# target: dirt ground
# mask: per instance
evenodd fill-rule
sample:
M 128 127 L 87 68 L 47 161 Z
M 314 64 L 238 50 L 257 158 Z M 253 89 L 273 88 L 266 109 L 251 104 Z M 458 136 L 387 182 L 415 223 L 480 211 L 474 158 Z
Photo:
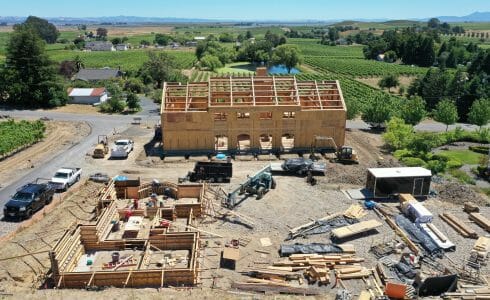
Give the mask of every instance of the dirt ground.
M 102 114 L 99 110 L 99 108 L 95 106 L 78 104 L 66 104 L 68 105 L 58 107 L 50 111 L 67 113 L 86 114 L 94 115 L 95 114 Z
M 168 299 L 193 298 L 214 298 L 227 299 L 239 297 L 256 298 L 255 294 L 229 289 L 232 281 L 242 281 L 248 278 L 241 273 L 256 268 L 264 268 L 279 259 L 278 249 L 286 237 L 289 229 L 333 213 L 341 213 L 351 205 L 361 202 L 349 198 L 344 191 L 349 188 L 362 187 L 365 183 L 366 167 L 398 166 L 397 161 L 383 150 L 381 137 L 375 133 L 353 130 L 347 132 L 346 143 L 356 149 L 360 158 L 360 165 L 344 165 L 327 162 L 327 176 L 318 178 L 318 184 L 314 186 L 307 185 L 304 178 L 289 176 L 276 176 L 277 188 L 268 192 L 260 201 L 251 196 L 239 204 L 234 210 L 246 218 L 251 228 L 225 220 L 208 217 L 200 221 L 199 228 L 220 235 L 225 238 L 204 237 L 202 242 L 201 259 L 201 284 L 193 289 L 107 289 L 99 292 L 79 290 L 41 290 L 42 283 L 49 268 L 49 259 L 46 253 L 11 260 L 1 259 L 25 253 L 46 250 L 60 238 L 62 231 L 75 221 L 87 220 L 92 217 L 93 197 L 100 185 L 92 183 L 81 184 L 78 192 L 65 198 L 57 208 L 40 221 L 25 229 L 7 242 L 0 243 L 0 293 L 13 294 L 15 298 L 31 299 L 44 297 L 58 299 L 66 298 L 75 299 L 156 299 L 164 296 Z M 98 160 L 86 156 L 84 168 L 87 173 L 102 171 L 112 176 L 123 174 L 131 178 L 140 177 L 142 181 L 149 181 L 154 178 L 174 182 L 193 168 L 194 162 L 205 157 L 192 157 L 187 161 L 182 157 L 160 159 L 150 142 L 153 130 L 134 125 L 126 131 L 112 138 L 127 137 L 135 140 L 135 149 L 126 161 Z M 450 211 L 464 220 L 468 220 L 459 203 L 449 202 L 443 193 L 440 197 L 428 199 L 425 204 L 434 215 L 434 224 L 457 245 L 457 251 L 446 255 L 457 265 L 462 265 L 475 241 L 463 238 L 438 217 L 439 213 Z M 366 259 L 361 265 L 371 268 L 378 261 L 369 251 L 370 246 L 393 238 L 394 232 L 382 221 L 383 225 L 372 234 L 344 242 L 354 245 L 357 255 Z M 233 165 L 234 173 L 231 183 L 221 185 L 225 191 L 231 191 L 250 175 L 276 157 L 260 156 L 257 161 L 249 157 L 237 157 Z M 240 249 L 240 258 L 234 271 L 219 268 L 219 256 L 224 244 L 233 238 L 244 238 L 251 241 Z M 347 280 L 343 282 L 355 298 L 366 285 L 360 280 Z M 298 238 L 287 243 L 331 242 L 327 234 L 320 234 L 306 238 Z M 336 290 L 331 284 L 320 288 L 326 293 L 316 299 L 332 299 Z M 369 211 L 361 220 L 379 219 L 373 211 Z M 260 238 L 270 238 L 272 246 L 261 246 Z M 481 235 L 485 234 L 484 230 L 474 224 L 468 224 Z M 490 215 L 490 207 L 482 207 L 482 214 Z M 298 298 L 293 296 L 269 296 L 263 298 Z M 224 212 L 215 200 L 214 210 Z M 450 264 L 449 259 L 445 258 L 439 262 Z M 444 190 L 444 183 L 434 185 Z M 396 210 L 394 203 L 386 204 Z M 490 274 L 489 268 L 481 271 Z
M 398 79 L 400 83 L 401 84 L 397 87 L 390 90 L 392 93 L 399 94 L 399 90 L 402 85 L 405 89 L 405 91 L 406 91 L 408 87 L 409 87 L 413 80 L 417 78 L 416 76 L 399 76 Z M 375 88 L 379 88 L 378 83 L 382 77 L 368 77 L 364 78 L 356 78 L 356 80 L 362 82 Z
M 89 125 L 83 122 L 49 121 L 46 124 L 46 137 L 41 141 L 28 148 L 25 149 L 15 155 L 0 161 L 0 184 L 5 186 L 26 174 L 33 166 L 45 161 L 51 157 L 53 157 L 63 149 L 78 142 L 89 135 L 91 129 Z M 16 172 L 12 173 L 15 168 Z

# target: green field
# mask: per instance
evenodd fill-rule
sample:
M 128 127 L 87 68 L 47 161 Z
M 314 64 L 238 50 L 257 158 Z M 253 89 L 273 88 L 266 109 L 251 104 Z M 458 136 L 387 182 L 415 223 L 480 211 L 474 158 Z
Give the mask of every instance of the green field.
M 254 66 L 247 62 L 238 62 L 234 63 L 226 64 L 226 66 L 217 70 L 216 69 L 216 73 L 221 74 L 230 74 L 251 75 L 255 74 L 255 66 Z
M 147 53 L 150 50 L 139 50 L 104 52 L 86 52 L 70 50 L 61 50 L 57 51 L 50 51 L 48 52 L 51 58 L 56 61 L 59 62 L 66 60 L 73 60 L 76 56 L 80 56 L 84 63 L 86 68 L 94 68 L 111 67 L 116 68 L 121 67 L 122 70 L 127 71 L 137 71 L 148 58 Z M 179 67 L 185 69 L 191 68 L 196 59 L 193 52 L 183 51 L 178 51 L 152 50 L 156 52 L 165 52 L 176 58 Z
M 469 164 L 474 165 L 479 164 L 480 161 L 483 156 L 484 155 L 468 150 L 445 150 L 447 151 L 442 151 L 438 153 L 439 155 L 444 156 L 450 159 L 451 160 L 455 160 L 459 161 L 464 164 Z

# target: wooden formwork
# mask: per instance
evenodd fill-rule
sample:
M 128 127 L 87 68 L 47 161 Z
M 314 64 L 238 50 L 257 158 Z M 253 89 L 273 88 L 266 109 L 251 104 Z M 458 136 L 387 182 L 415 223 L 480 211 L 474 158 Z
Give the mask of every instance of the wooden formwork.
M 253 153 L 299 151 L 309 150 L 315 141 L 316 136 L 331 136 L 340 147 L 345 142 L 346 108 L 339 81 L 297 81 L 295 77 L 275 77 L 253 76 L 251 77 L 228 77 L 210 78 L 208 82 L 189 83 L 185 85 L 172 83 L 164 83 L 162 96 L 161 119 L 162 129 L 165 133 L 162 138 L 165 154 L 185 154 L 189 155 L 197 153 L 210 154 L 218 152 L 226 152 L 232 154 L 246 152 Z M 286 144 L 285 139 L 291 141 Z M 267 141 L 266 145 L 261 141 Z
M 187 228 L 193 226 L 194 212 L 193 207 L 173 207 L 172 212 L 157 207 L 154 215 L 179 217 L 179 210 L 187 210 L 187 226 L 185 231 L 168 233 L 165 229 L 154 227 L 155 221 L 150 230 L 147 238 L 111 240 L 107 238 L 112 227 L 113 221 L 118 221 L 120 217 L 114 197 L 111 202 L 106 203 L 108 194 L 115 194 L 112 183 L 99 193 L 101 203 L 105 203 L 105 206 L 95 222 L 88 224 L 80 224 L 73 230 L 67 231 L 49 253 L 52 267 L 53 277 L 57 288 L 82 288 L 108 286 L 119 287 L 162 287 L 167 285 L 178 286 L 192 286 L 198 283 L 199 267 L 198 259 L 200 246 L 199 241 L 200 234 Z M 83 255 L 89 252 L 104 251 L 117 251 L 126 249 L 138 249 L 144 252 L 137 267 L 133 270 L 108 271 L 104 270 L 98 270 L 90 272 L 76 272 L 75 268 Z M 154 250 L 162 251 L 173 250 L 189 250 L 189 261 L 186 268 L 149 268 L 149 261 Z M 181 190 L 181 194 L 186 197 L 197 194 L 198 199 L 203 192 L 195 184 Z

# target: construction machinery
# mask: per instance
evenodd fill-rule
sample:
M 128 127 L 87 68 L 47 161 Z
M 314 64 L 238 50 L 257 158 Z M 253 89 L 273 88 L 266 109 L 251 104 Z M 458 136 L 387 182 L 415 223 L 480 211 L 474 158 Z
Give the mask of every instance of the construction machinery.
M 318 143 L 322 143 L 323 145 L 327 144 L 331 146 L 329 147 L 335 149 L 335 158 L 331 159 L 332 162 L 337 162 L 345 164 L 359 164 L 359 161 L 357 153 L 352 147 L 348 146 L 344 146 L 338 147 L 335 141 L 332 137 L 319 136 L 315 136 L 315 139 L 312 145 L 311 150 L 312 155 L 314 156 L 315 151 L 318 147 Z
M 222 204 L 226 207 L 232 209 L 239 203 L 247 197 L 241 199 L 237 201 L 238 196 L 246 194 L 246 196 L 252 195 L 256 195 L 257 200 L 261 199 L 270 189 L 275 189 L 276 183 L 272 176 L 270 164 L 260 170 L 252 176 L 248 176 L 247 180 L 243 183 L 237 188 L 229 193 Z
M 319 175 L 324 176 L 326 171 L 326 164 L 321 162 L 314 162 L 313 160 L 300 157 L 301 158 L 296 158 L 288 159 L 281 163 L 271 163 L 271 172 L 274 174 L 287 174 L 303 176 L 308 175 L 306 174 L 311 173 L 314 175 Z
M 98 142 L 93 152 L 92 158 L 105 158 L 105 155 L 109 153 L 108 140 L 107 135 L 99 135 L 98 138 Z

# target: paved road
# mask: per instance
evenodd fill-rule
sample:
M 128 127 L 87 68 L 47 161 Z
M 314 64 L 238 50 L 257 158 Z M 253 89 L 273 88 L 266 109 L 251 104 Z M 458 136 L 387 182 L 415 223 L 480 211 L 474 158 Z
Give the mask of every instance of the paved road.
M 8 114 L 13 117 L 26 118 L 34 118 L 47 117 L 54 120 L 63 121 L 82 121 L 87 122 L 91 128 L 90 134 L 80 142 L 59 153 L 51 155 L 44 163 L 37 165 L 27 174 L 18 179 L 11 184 L 0 189 L 0 220 L 3 216 L 3 206 L 21 185 L 31 182 L 39 178 L 51 178 L 52 174 L 59 168 L 63 166 L 76 166 L 81 165 L 84 161 L 86 153 L 90 151 L 97 140 L 97 135 L 111 135 L 116 129 L 116 132 L 122 132 L 128 128 L 134 117 L 141 117 L 143 123 L 155 124 L 159 120 L 158 107 L 149 99 L 143 97 L 141 103 L 143 110 L 135 115 L 91 115 L 44 111 L 14 110 L 0 110 L 0 114 Z

